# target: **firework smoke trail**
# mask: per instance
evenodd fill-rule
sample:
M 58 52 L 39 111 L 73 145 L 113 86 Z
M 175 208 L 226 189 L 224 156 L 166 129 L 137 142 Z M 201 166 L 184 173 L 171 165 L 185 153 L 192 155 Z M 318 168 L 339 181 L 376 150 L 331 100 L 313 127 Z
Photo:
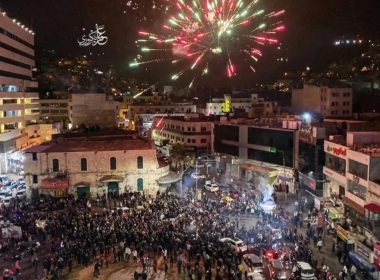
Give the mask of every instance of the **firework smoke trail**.
M 227 77 L 231 78 L 237 75 L 239 71 L 246 68 L 255 73 L 256 71 L 253 64 L 257 62 L 263 54 L 260 46 L 278 44 L 276 34 L 285 30 L 285 25 L 277 18 L 284 14 L 285 10 L 267 13 L 257 7 L 259 0 L 176 0 L 173 11 L 167 19 L 167 23 L 163 25 L 163 32 L 159 34 L 143 31 L 138 32 L 142 39 L 136 40 L 142 54 L 140 58 L 130 63 L 130 67 L 137 67 L 142 64 L 157 63 L 167 60 L 172 62 L 171 65 L 180 67 L 170 78 L 175 81 L 187 73 L 191 73 L 192 77 L 188 88 L 192 87 L 198 75 L 204 76 L 208 74 L 210 68 L 215 60 L 224 61 Z M 249 58 L 247 61 L 244 56 Z

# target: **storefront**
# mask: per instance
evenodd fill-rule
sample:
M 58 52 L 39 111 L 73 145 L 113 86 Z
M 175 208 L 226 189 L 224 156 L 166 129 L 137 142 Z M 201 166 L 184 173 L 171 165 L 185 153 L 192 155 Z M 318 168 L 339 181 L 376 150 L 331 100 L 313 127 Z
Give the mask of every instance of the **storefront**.
M 365 212 L 364 207 L 354 201 L 350 198 L 346 196 L 343 199 L 345 216 L 350 218 L 346 219 L 349 223 L 349 224 L 355 227 L 358 226 L 363 227 L 365 223 Z M 354 195 L 348 194 L 350 197 Z
M 325 177 L 324 196 L 332 198 L 339 200 L 345 195 L 346 183 L 346 173 L 347 151 L 347 147 L 331 142 L 325 141 L 324 145 L 325 157 L 325 165 L 323 169 L 323 173 Z
M 379 270 L 380 272 L 380 243 L 376 243 L 374 246 L 374 264 L 378 272 Z
M 286 191 L 286 185 L 288 185 L 289 191 L 290 193 L 294 193 L 294 170 L 291 168 L 269 164 L 252 161 L 248 161 L 240 165 L 240 178 L 246 181 L 251 182 L 256 186 L 258 185 L 261 178 L 263 178 L 269 185 L 278 187 L 279 191 Z
M 55 197 L 64 197 L 68 195 L 69 181 L 68 179 L 44 179 L 41 184 L 41 188 L 40 189 L 43 194 L 48 195 Z

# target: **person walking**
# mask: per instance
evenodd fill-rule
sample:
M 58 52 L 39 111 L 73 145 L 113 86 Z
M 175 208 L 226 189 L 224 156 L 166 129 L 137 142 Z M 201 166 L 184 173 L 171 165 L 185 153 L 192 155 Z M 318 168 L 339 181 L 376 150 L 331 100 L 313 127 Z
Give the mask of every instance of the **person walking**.
M 321 251 L 323 243 L 322 244 L 322 239 L 320 238 L 317 243 L 317 247 L 319 252 Z

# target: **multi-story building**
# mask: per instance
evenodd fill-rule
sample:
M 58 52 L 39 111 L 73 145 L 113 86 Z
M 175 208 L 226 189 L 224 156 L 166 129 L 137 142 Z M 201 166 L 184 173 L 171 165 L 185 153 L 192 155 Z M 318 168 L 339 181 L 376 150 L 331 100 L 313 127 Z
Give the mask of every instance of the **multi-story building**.
M 198 154 L 209 153 L 213 152 L 213 119 L 204 116 L 196 113 L 191 114 L 187 114 L 184 116 L 173 116 L 157 118 L 155 122 L 155 127 L 153 130 L 152 135 L 153 139 L 160 141 L 161 140 L 169 140 L 169 144 L 182 144 L 194 151 Z
M 39 97 L 37 90 L 38 84 L 34 81 L 32 71 L 35 66 L 34 33 L 16 20 L 8 18 L 4 12 L 0 16 L 0 173 L 5 173 L 13 171 L 10 166 L 10 162 L 18 161 L 23 158 L 17 151 L 33 143 L 32 138 L 37 138 L 39 128 L 36 124 L 39 118 L 39 105 L 38 101 Z
M 212 98 L 210 102 L 206 103 L 206 108 L 204 113 L 207 115 L 223 115 L 229 113 L 233 113 L 237 111 L 250 112 L 254 104 L 258 104 L 264 102 L 263 98 L 259 98 L 258 94 L 252 94 L 249 96 L 224 95 L 224 98 Z
M 73 93 L 71 97 L 70 114 L 70 120 L 73 128 L 77 128 L 82 125 L 87 126 L 112 127 L 117 127 L 117 119 L 119 104 L 120 103 L 116 101 L 111 97 L 103 93 Z
M 191 103 L 186 102 L 184 103 L 164 103 L 152 104 L 148 103 L 144 104 L 131 104 L 127 106 L 127 113 L 126 118 L 133 121 L 137 122 L 140 116 L 150 114 L 150 115 L 161 114 L 177 114 L 196 113 L 196 106 Z
M 27 184 L 27 193 L 29 197 L 42 193 L 58 196 L 64 196 L 68 194 L 72 194 L 79 197 L 84 195 L 94 197 L 112 192 L 121 193 L 128 191 L 138 191 L 153 195 L 158 192 L 158 179 L 168 174 L 169 170 L 168 165 L 157 160 L 155 145 L 148 141 L 138 139 L 134 136 L 126 136 L 106 135 L 108 136 L 84 137 L 68 137 L 58 138 L 44 144 L 29 148 L 25 153 L 25 180 Z
M 276 126 L 273 122 L 272 126 L 262 125 L 253 121 L 247 120 L 225 121 L 227 120 L 221 117 L 221 121 L 215 124 L 214 135 L 214 148 L 217 153 L 230 156 L 230 160 L 220 160 L 217 165 L 221 171 L 249 181 L 259 178 L 264 178 L 270 184 L 281 183 L 289 185 L 291 192 L 294 192 L 294 170 L 297 166 L 298 146 L 297 136 L 298 122 L 294 120 L 294 125 L 288 126 L 292 128 L 282 128 L 282 121 Z
M 349 224 L 357 236 L 358 233 L 363 238 L 356 238 L 356 248 L 358 254 L 371 263 L 375 262 L 373 248 L 376 242 L 380 237 L 380 183 L 380 132 L 360 132 L 347 132 L 346 138 L 339 136 L 330 136 L 329 140 L 325 140 L 324 148 L 326 155 L 326 162 L 323 171 L 325 175 L 325 193 L 327 197 L 339 196 L 343 202 L 345 215 Z
M 68 97 L 63 99 L 41 99 L 39 100 L 40 106 L 40 118 L 41 122 L 48 123 L 61 123 L 65 126 L 67 126 L 70 120 L 70 105 L 71 101 Z
M 351 88 L 343 87 L 334 87 L 310 85 L 306 84 L 302 89 L 293 89 L 292 94 L 292 108 L 298 112 L 309 112 L 325 117 L 331 117 L 335 118 L 337 117 L 348 118 L 352 116 L 352 104 L 353 96 Z

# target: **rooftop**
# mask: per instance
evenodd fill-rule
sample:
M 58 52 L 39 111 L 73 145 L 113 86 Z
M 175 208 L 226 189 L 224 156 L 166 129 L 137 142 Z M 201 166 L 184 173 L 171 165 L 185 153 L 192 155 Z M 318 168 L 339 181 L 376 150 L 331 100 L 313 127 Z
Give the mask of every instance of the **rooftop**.
M 95 137 L 73 138 L 62 138 L 50 141 L 40 145 L 35 146 L 30 148 L 25 151 L 27 153 L 48 153 L 71 152 L 88 152 L 93 151 L 97 152 L 101 151 L 140 150 L 148 150 L 153 149 L 151 143 L 147 141 L 140 139 L 134 139 L 123 137 L 111 137 Z

